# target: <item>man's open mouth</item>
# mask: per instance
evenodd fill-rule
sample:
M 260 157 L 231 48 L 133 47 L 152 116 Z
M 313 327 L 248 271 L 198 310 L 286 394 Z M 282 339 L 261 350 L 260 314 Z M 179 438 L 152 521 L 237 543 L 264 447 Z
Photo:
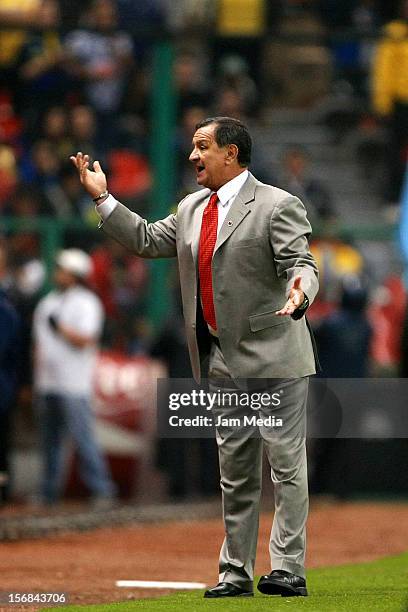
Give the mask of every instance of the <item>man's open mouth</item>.
M 197 165 L 196 168 L 197 175 L 198 175 L 206 168 L 202 165 Z

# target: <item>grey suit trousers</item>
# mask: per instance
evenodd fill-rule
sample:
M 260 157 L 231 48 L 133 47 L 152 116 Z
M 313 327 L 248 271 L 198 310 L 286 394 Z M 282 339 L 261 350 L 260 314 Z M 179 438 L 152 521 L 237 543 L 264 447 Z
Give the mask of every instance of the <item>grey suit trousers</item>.
M 241 423 L 245 414 L 254 415 L 254 410 L 238 402 L 233 405 L 228 400 L 225 405 L 216 404 L 212 410 L 216 423 L 219 418 L 228 418 L 228 423 L 217 426 L 216 435 L 219 455 L 224 523 L 226 535 L 220 552 L 219 569 L 219 579 L 245 589 L 252 589 L 257 544 L 262 473 L 262 452 L 264 443 L 271 468 L 271 477 L 274 488 L 275 511 L 270 540 L 271 569 L 282 569 L 304 577 L 304 569 L 306 538 L 305 529 L 308 512 L 308 493 L 306 447 L 306 408 L 309 377 L 294 379 L 279 379 L 268 381 L 268 394 L 280 393 L 281 400 L 278 407 L 262 407 L 255 413 L 260 417 L 272 415 L 285 421 L 282 429 L 265 425 L 239 428 L 230 426 L 230 417 L 238 417 Z M 238 390 L 225 364 L 222 352 L 214 343 L 211 350 L 209 372 L 210 390 L 230 393 Z

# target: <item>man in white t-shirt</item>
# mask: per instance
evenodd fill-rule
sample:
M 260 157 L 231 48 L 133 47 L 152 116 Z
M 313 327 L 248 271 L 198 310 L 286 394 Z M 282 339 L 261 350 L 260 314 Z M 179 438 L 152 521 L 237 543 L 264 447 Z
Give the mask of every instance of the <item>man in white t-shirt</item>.
M 56 288 L 40 301 L 35 310 L 33 326 L 35 352 L 34 357 L 34 379 L 44 461 L 44 475 L 42 487 L 42 495 L 45 503 L 55 503 L 60 496 L 64 478 L 63 445 L 69 435 L 74 441 L 79 458 L 80 476 L 95 500 L 110 500 L 114 494 L 114 487 L 105 462 L 94 437 L 91 404 L 92 385 L 99 339 L 101 334 L 104 317 L 102 306 L 97 296 L 86 287 L 86 280 L 91 270 L 91 261 L 88 255 L 79 249 L 67 249 L 59 253 L 56 262 L 55 280 Z

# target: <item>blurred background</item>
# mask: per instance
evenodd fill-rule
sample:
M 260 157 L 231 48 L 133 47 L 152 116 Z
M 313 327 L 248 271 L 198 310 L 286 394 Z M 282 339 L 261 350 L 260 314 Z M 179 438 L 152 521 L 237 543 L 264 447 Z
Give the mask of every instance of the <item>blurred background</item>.
M 406 182 L 408 118 L 408 1 L 386 0 L 144 0 L 0 0 L 0 280 L 1 292 L 0 335 L 0 478 L 1 504 L 31 504 L 39 494 L 41 462 L 37 413 L 33 407 L 32 320 L 37 303 L 52 289 L 55 260 L 60 249 L 77 248 L 87 252 L 93 262 L 88 284 L 104 306 L 104 323 L 93 394 L 97 438 L 107 457 L 120 499 L 195 499 L 218 494 L 217 458 L 213 440 L 156 440 L 155 384 L 158 376 L 189 377 L 190 371 L 183 331 L 176 268 L 173 261 L 147 262 L 132 255 L 97 231 L 98 219 L 94 206 L 82 189 L 68 156 L 80 150 L 100 161 L 109 178 L 109 190 L 126 205 L 151 221 L 166 216 L 183 196 L 198 188 L 188 161 L 195 124 L 206 115 L 232 115 L 248 123 L 255 144 L 251 170 L 258 179 L 297 194 L 305 204 L 314 229 L 311 246 L 321 272 L 321 290 L 308 315 L 316 335 L 324 376 L 354 378 L 408 376 L 408 323 L 404 277 L 408 264 L 408 187 Z M 342 496 L 407 494 L 407 475 L 390 468 L 407 460 L 408 447 L 405 439 L 381 440 L 381 423 L 372 440 L 310 441 L 310 479 L 312 493 Z M 76 460 L 68 445 L 64 470 L 63 498 L 80 498 L 89 494 L 77 474 Z

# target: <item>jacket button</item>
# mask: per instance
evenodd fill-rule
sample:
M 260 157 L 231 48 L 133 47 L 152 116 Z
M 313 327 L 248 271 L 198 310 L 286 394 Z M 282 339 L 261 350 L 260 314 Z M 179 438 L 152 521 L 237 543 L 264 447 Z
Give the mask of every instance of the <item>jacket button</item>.
M 196 325 L 194 322 L 192 325 L 193 330 L 194 329 L 196 329 Z

